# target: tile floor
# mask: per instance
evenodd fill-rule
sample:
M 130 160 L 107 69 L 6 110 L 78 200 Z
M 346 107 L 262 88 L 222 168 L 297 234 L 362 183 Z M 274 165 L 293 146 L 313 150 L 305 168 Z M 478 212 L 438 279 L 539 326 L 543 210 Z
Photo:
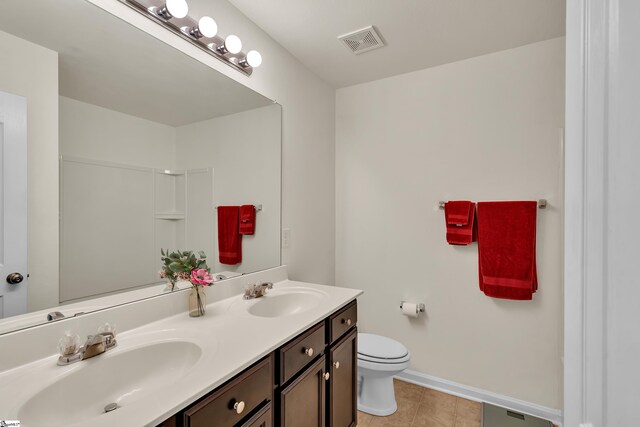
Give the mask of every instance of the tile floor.
M 398 408 L 397 412 L 387 417 L 376 417 L 358 411 L 358 427 L 481 427 L 481 404 L 476 402 L 443 393 L 398 380 L 394 380 L 395 389 Z

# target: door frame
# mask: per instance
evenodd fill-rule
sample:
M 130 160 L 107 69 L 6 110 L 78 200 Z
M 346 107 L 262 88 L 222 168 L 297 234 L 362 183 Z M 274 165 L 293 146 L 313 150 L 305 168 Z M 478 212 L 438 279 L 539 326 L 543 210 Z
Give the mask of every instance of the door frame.
M 567 0 L 566 39 L 566 96 L 564 257 L 564 427 L 605 426 L 606 340 L 607 244 L 607 153 L 612 131 L 610 127 L 610 104 L 615 93 L 612 89 L 615 76 L 613 67 L 617 50 L 617 36 L 618 28 L 617 13 L 619 0 Z

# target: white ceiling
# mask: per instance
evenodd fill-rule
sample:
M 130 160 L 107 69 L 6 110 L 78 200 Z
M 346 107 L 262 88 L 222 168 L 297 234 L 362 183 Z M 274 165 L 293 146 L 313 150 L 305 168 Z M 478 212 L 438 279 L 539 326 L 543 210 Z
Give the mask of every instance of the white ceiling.
M 271 104 L 270 100 L 93 5 L 85 1 L 73 0 L 1 0 L 0 5 L 0 30 L 59 52 L 59 89 L 61 95 L 135 116 L 172 126 L 179 126 Z
M 439 65 L 565 35 L 565 0 L 260 0 L 228 0 L 315 73 L 328 83 L 338 88 Z M 381 34 L 387 46 L 359 55 L 352 54 L 337 40 L 338 36 L 360 29 L 373 24 Z

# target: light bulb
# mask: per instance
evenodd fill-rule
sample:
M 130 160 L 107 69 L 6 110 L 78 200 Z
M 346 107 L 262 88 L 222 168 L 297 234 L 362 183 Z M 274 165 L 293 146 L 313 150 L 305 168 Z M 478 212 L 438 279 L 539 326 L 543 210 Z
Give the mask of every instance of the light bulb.
M 257 51 L 251 49 L 244 58 L 239 61 L 238 60 L 238 64 L 243 67 L 251 67 L 256 68 L 260 66 L 262 62 L 262 58 L 261 54 Z
M 199 39 L 203 37 L 211 38 L 215 36 L 217 32 L 217 24 L 211 17 L 205 16 L 198 21 L 198 25 L 193 27 L 182 27 L 181 30 L 186 33 L 187 33 L 196 39 Z
M 240 52 L 242 48 L 242 43 L 240 39 L 240 38 L 234 35 L 230 35 L 226 37 L 224 44 L 225 49 L 229 52 L 233 54 L 236 54 Z
M 180 19 L 186 17 L 188 13 L 188 5 L 186 0 L 166 0 L 164 9 L 172 16 L 169 17 L 174 17 Z
M 218 28 L 215 20 L 207 16 L 203 16 L 198 22 L 198 30 L 203 37 L 211 38 L 215 36 L 217 33 Z
M 246 57 L 246 61 L 248 65 L 254 68 L 256 68 L 260 66 L 262 62 L 262 58 L 261 54 L 257 51 L 256 50 L 252 50 L 247 53 Z

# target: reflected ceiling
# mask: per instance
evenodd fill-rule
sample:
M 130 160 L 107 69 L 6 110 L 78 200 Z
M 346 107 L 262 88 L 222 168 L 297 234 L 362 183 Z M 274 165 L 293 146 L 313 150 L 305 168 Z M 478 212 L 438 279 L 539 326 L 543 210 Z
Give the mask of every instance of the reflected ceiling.
M 172 126 L 179 126 L 270 104 L 269 100 L 218 72 L 214 71 L 175 49 L 168 49 L 161 43 L 149 43 L 150 36 L 85 1 L 77 0 L 3 0 L 0 4 L 0 27 L 12 34 L 59 52 L 60 76 L 60 95 Z M 161 64 L 162 73 L 149 72 L 149 63 Z M 175 105 L 183 106 L 178 110 Z

